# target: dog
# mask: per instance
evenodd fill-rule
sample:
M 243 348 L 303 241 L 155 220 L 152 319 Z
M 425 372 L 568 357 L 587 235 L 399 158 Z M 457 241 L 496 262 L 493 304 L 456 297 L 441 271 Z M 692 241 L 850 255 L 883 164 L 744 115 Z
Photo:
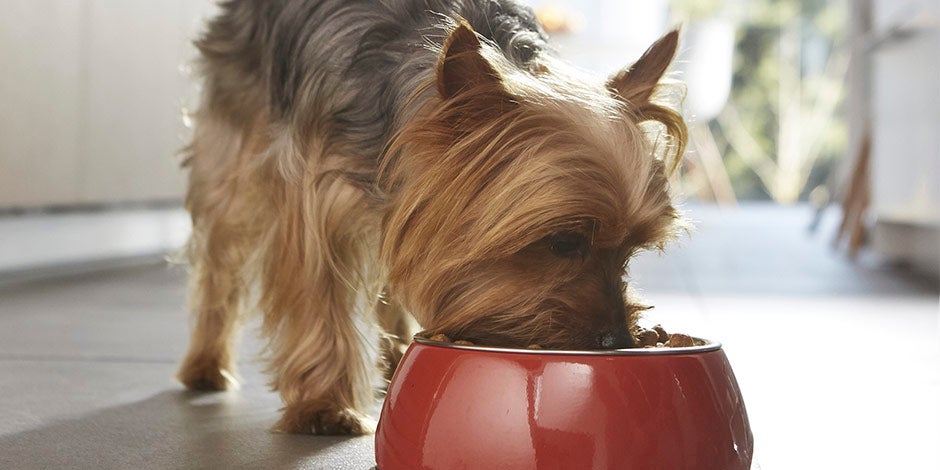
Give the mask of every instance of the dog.
M 668 181 L 686 145 L 686 128 L 680 113 L 659 99 L 675 89 L 663 78 L 677 50 L 678 30 L 661 37 L 634 64 L 606 80 L 589 77 L 555 57 L 532 11 L 510 0 L 228 0 L 197 42 L 203 90 L 184 164 L 190 175 L 185 203 L 194 227 L 187 249 L 194 320 L 190 345 L 177 377 L 190 390 L 222 390 L 236 385 L 234 339 L 247 312 L 260 310 L 270 384 L 285 403 L 275 429 L 289 433 L 368 434 L 381 362 L 392 371 L 412 336 L 413 321 L 426 332 L 491 346 L 583 349 L 634 347 L 632 331 L 640 309 L 624 281 L 627 263 L 637 250 L 659 248 L 673 237 L 682 218 L 671 200 Z

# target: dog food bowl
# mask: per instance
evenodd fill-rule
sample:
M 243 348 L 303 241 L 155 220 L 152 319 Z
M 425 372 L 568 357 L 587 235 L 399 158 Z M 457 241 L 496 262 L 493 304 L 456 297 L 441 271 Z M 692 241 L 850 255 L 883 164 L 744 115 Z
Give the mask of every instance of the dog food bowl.
M 642 469 L 749 470 L 754 445 L 745 406 L 729 363 L 718 342 L 695 347 L 590 351 L 520 350 L 444 344 L 417 338 L 406 353 L 391 382 L 376 433 L 376 460 L 378 470 L 453 469 Z

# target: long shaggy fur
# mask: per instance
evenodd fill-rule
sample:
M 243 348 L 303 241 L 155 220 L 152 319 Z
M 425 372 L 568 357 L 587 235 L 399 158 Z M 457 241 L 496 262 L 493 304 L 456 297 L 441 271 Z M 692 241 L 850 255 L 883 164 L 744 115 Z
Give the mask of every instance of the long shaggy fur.
M 656 101 L 664 86 L 659 82 L 676 49 L 676 32 L 666 36 L 632 67 L 604 82 L 586 77 L 554 58 L 532 13 L 511 1 L 469 0 L 229 0 L 199 41 L 204 94 L 186 164 L 191 169 L 187 205 L 194 223 L 189 249 L 194 325 L 190 349 L 179 372 L 180 381 L 195 389 L 224 389 L 235 384 L 233 342 L 244 311 L 261 309 L 271 384 L 286 404 L 277 428 L 288 432 L 361 433 L 370 429 L 365 413 L 372 406 L 376 351 L 381 350 L 392 369 L 410 335 L 407 311 L 425 331 L 492 345 L 588 348 L 631 346 L 630 329 L 640 308 L 631 302 L 623 279 L 628 259 L 640 248 L 660 247 L 672 235 L 678 215 L 670 202 L 666 181 L 685 144 L 685 127 L 678 113 Z

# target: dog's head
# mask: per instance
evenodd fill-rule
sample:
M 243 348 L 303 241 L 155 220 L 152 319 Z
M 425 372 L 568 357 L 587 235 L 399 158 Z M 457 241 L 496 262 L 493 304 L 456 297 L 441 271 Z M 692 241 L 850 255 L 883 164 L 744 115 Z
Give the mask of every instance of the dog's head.
M 640 307 L 627 298 L 626 263 L 639 249 L 659 247 L 674 234 L 678 215 L 671 203 L 666 181 L 672 168 L 654 147 L 669 147 L 675 161 L 685 145 L 686 129 L 678 113 L 652 100 L 675 53 L 678 35 L 674 30 L 656 42 L 633 66 L 596 85 L 551 58 L 537 58 L 526 72 L 509 65 L 491 45 L 482 43 L 468 25 L 459 24 L 443 46 L 434 84 L 438 97 L 401 130 L 391 146 L 384 171 L 392 202 L 383 223 L 382 257 L 393 293 L 427 331 L 484 345 L 522 347 L 535 344 L 548 348 L 595 349 L 633 346 L 631 330 Z M 658 134 L 643 123 L 658 122 Z

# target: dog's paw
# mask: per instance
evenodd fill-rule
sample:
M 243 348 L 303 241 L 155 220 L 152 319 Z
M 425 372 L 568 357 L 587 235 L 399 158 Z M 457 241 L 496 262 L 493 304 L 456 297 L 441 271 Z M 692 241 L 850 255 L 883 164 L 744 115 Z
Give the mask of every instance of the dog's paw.
M 357 435 L 370 434 L 375 431 L 375 421 L 364 415 L 353 410 L 331 407 L 319 408 L 301 405 L 293 405 L 286 408 L 281 419 L 274 428 L 279 431 L 290 433 L 325 435 Z
M 215 361 L 201 360 L 187 360 L 181 367 L 177 375 L 177 379 L 190 390 L 199 391 L 221 391 L 238 389 L 238 382 L 235 376 L 228 371 L 219 367 Z

